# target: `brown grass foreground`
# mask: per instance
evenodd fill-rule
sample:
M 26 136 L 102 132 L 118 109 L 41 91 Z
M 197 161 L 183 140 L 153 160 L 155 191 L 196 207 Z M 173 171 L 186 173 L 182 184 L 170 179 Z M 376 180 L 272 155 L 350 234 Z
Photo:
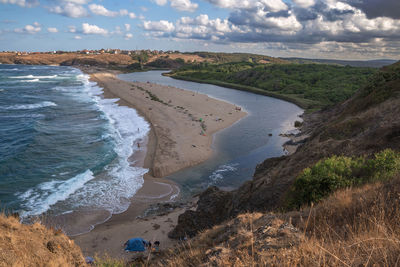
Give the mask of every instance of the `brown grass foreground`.
M 400 174 L 386 184 L 380 183 L 366 185 L 362 187 L 338 191 L 315 207 L 306 207 L 301 211 L 282 214 L 272 213 L 268 214 L 254 213 L 243 214 L 228 222 L 206 231 L 190 241 L 183 244 L 178 248 L 165 252 L 161 260 L 153 263 L 159 266 L 396 266 L 400 264 Z
M 166 251 L 149 262 L 145 261 L 144 266 L 311 266 L 400 266 L 400 175 L 396 175 L 390 182 L 369 184 L 359 188 L 351 188 L 338 191 L 314 207 L 305 207 L 300 211 L 285 213 L 246 213 L 204 232 L 175 248 Z M 84 260 L 79 248 L 60 231 L 49 229 L 38 223 L 31 225 L 22 225 L 16 218 L 0 215 L 0 266 L 85 266 Z M 96 266 L 126 266 L 123 261 L 109 258 L 101 254 L 96 260 Z M 131 262 L 128 266 L 139 266 L 143 264 Z
M 31 225 L 27 225 L 21 224 L 17 218 L 10 217 L 0 214 L 0 266 L 86 266 L 81 250 L 77 245 L 59 230 L 48 229 L 39 223 L 35 223 Z

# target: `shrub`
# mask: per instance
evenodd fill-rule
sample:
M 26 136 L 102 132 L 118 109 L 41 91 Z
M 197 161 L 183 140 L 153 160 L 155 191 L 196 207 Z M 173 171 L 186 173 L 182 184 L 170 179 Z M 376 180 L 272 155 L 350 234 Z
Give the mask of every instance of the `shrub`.
M 286 198 L 286 208 L 298 208 L 306 204 L 316 203 L 338 189 L 347 187 L 360 185 L 365 183 L 390 179 L 394 175 L 400 171 L 400 153 L 394 151 L 390 149 L 386 149 L 374 155 L 374 158 L 370 159 L 363 157 L 354 158 L 342 156 L 333 156 L 329 158 L 321 160 L 311 167 L 304 169 L 302 173 L 298 176 L 291 188 Z

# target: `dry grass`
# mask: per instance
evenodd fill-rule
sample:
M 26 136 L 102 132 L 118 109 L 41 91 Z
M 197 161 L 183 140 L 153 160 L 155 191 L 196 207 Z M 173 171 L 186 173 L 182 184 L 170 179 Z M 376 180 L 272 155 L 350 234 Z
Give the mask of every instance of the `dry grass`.
M 86 265 L 81 251 L 79 247 L 59 230 L 49 229 L 38 222 L 28 225 L 21 224 L 17 218 L 13 217 L 8 217 L 0 213 L 0 266 L 84 266 Z
M 316 206 L 306 208 L 301 211 L 282 214 L 267 214 L 255 213 L 243 214 L 232 220 L 206 231 L 190 241 L 184 243 L 179 247 L 164 253 L 163 257 L 154 265 L 163 266 L 396 266 L 400 265 L 400 175 L 393 180 L 385 184 L 381 183 L 366 185 L 360 188 L 342 190 L 335 193 L 330 197 Z

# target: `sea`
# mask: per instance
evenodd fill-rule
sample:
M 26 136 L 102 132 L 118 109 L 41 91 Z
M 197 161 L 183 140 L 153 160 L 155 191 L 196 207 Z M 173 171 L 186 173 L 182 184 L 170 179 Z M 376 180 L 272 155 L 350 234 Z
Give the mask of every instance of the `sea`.
M 50 66 L 7 65 L 1 64 L 0 69 L 0 208 L 6 212 L 18 212 L 22 219 L 47 213 L 51 211 L 52 215 L 64 214 L 77 210 L 107 210 L 112 214 L 124 212 L 130 204 L 129 200 L 143 184 L 143 176 L 148 170 L 135 164 L 133 155 L 139 148 L 134 144 L 142 141 L 147 135 L 150 129 L 150 124 L 133 109 L 118 105 L 118 99 L 106 99 L 102 97 L 103 91 L 84 74 L 80 70 L 70 67 Z

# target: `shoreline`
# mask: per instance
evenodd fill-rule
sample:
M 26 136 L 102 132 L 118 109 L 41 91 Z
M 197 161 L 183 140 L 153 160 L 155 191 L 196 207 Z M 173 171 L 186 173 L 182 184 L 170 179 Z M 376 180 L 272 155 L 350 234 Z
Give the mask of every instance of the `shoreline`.
M 204 80 L 178 75 L 164 75 L 171 78 L 179 80 L 194 82 L 198 83 L 214 85 L 223 87 L 233 89 L 244 91 L 260 95 L 268 96 L 274 98 L 286 101 L 294 104 L 301 108 L 306 112 L 309 108 L 309 105 L 306 103 L 304 103 L 300 100 L 290 96 L 280 94 L 265 90 L 255 87 L 243 85 L 230 83 L 216 80 Z
M 195 94 L 189 91 L 177 88 L 148 83 L 126 82 L 117 78 L 118 71 L 80 68 L 83 73 L 90 75 L 90 79 L 103 89 L 103 98 L 119 98 L 118 104 L 133 108 L 151 125 L 147 140 L 142 143 L 141 155 L 132 155 L 137 163 L 150 170 L 143 178 L 144 182 L 142 186 L 131 199 L 131 204 L 127 210 L 119 214 L 113 214 L 104 221 L 94 225 L 95 227 L 88 232 L 70 237 L 81 247 L 86 256 L 101 252 L 105 252 L 113 256 L 126 259 L 127 255 L 123 250 L 123 243 L 128 239 L 136 236 L 140 236 L 151 241 L 159 240 L 163 249 L 177 242 L 168 238 L 167 233 L 176 225 L 179 215 L 186 210 L 195 206 L 194 198 L 184 203 L 167 204 L 178 197 L 180 189 L 175 183 L 162 177 L 166 176 L 178 171 L 198 164 L 209 158 L 213 152 L 211 147 L 214 133 L 232 125 L 248 114 L 237 110 L 236 106 L 228 102 L 214 99 L 202 94 Z M 146 210 L 152 211 L 153 207 L 162 211 L 157 215 L 141 217 Z M 172 205 L 164 212 L 165 205 Z

